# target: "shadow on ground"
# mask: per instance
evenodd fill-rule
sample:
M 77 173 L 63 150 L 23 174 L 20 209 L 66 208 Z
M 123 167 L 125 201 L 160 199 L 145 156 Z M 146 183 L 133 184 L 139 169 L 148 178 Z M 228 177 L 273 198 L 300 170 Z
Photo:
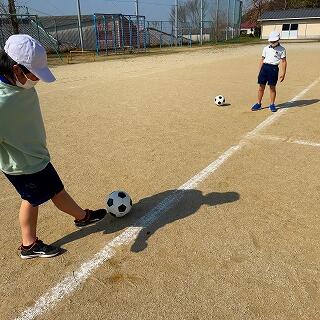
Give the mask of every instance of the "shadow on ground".
M 189 189 L 191 190 L 170 190 L 145 198 L 134 204 L 132 211 L 126 216 L 120 219 L 109 215 L 102 221 L 98 223 L 76 231 L 56 241 L 52 245 L 61 247 L 66 244 L 83 238 L 93 233 L 102 232 L 105 234 L 113 234 L 115 235 L 129 226 L 140 227 L 141 229 L 131 248 L 132 252 L 139 252 L 146 248 L 148 239 L 159 229 L 172 222 L 178 220 L 183 219 L 197 212 L 202 205 L 211 206 L 215 206 L 233 202 L 240 199 L 239 193 L 235 192 L 213 192 L 205 195 L 199 190 Z
M 308 100 L 299 100 L 291 102 L 288 102 L 277 105 L 277 108 L 280 109 L 287 108 L 298 107 L 302 107 L 309 106 L 316 103 L 320 102 L 320 99 L 312 99 Z

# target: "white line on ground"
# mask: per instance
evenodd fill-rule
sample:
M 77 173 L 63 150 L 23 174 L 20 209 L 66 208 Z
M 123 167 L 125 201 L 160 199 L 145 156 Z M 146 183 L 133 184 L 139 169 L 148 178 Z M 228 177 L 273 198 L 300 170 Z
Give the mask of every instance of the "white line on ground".
M 320 147 L 320 143 L 313 142 L 309 141 L 301 140 L 293 140 L 288 142 L 296 144 L 311 146 L 314 147 Z
M 309 146 L 316 147 L 320 147 L 320 143 L 311 141 L 302 140 L 298 140 L 291 138 L 285 137 L 281 137 L 270 135 L 256 135 L 256 138 L 259 138 L 267 140 L 277 141 L 289 143 L 293 144 L 297 144 Z
M 283 109 L 279 112 L 270 116 L 253 130 L 246 135 L 237 145 L 229 148 L 217 159 L 187 182 L 179 187 L 175 193 L 165 199 L 148 212 L 131 227 L 127 228 L 124 232 L 105 245 L 102 250 L 95 254 L 93 258 L 85 262 L 72 274 L 68 275 L 60 282 L 41 296 L 32 307 L 28 308 L 24 311 L 15 319 L 27 320 L 31 320 L 53 308 L 56 304 L 79 287 L 97 268 L 116 254 L 116 249 L 121 246 L 129 243 L 134 240 L 142 229 L 149 226 L 157 220 L 159 216 L 175 205 L 183 196 L 182 190 L 188 190 L 196 187 L 215 171 L 227 160 L 234 154 L 247 144 L 249 138 L 253 137 L 276 120 L 279 116 L 288 109 Z M 320 81 L 320 77 L 290 101 L 289 104 L 297 100 Z

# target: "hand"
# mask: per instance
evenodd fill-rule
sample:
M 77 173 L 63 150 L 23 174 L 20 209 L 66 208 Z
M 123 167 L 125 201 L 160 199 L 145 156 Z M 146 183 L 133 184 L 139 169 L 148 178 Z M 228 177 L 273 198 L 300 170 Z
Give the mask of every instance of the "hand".
M 283 82 L 285 79 L 285 75 L 284 74 L 280 76 L 280 82 Z

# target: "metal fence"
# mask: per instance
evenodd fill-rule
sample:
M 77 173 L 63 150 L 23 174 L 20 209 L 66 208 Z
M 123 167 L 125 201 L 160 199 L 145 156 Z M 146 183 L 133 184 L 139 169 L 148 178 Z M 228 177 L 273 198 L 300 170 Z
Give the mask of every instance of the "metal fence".
M 39 20 L 44 27 L 47 32 L 57 41 L 57 45 L 60 52 L 67 52 L 67 51 L 80 49 L 81 47 L 79 28 L 78 20 L 77 16 L 47 16 L 45 17 L 39 17 Z M 92 15 L 83 15 L 82 18 L 82 27 L 83 41 L 84 49 L 89 50 L 94 50 L 96 45 L 94 24 Z
M 145 17 L 143 16 L 130 15 L 114 14 L 100 14 L 96 13 L 93 17 L 94 23 L 96 42 L 96 50 L 97 54 L 104 52 L 107 54 L 112 53 L 116 53 L 120 51 L 131 50 L 129 51 L 146 50 L 147 44 L 147 34 Z
M 53 52 L 58 53 L 59 50 L 57 40 L 46 31 L 44 27 L 41 23 L 37 15 L 18 15 L 0 14 L 0 49 L 4 48 L 5 41 L 13 34 L 18 33 L 24 34 L 28 34 L 34 38 L 41 42 L 48 52 Z
M 171 12 L 172 19 L 165 21 L 147 21 L 144 16 L 112 14 L 81 15 L 83 41 L 83 49 L 109 54 L 122 52 L 126 50 L 143 51 L 150 47 L 191 46 L 208 42 L 228 40 L 239 36 L 242 11 L 242 2 L 238 0 L 203 0 L 204 6 L 201 14 L 199 10 L 190 15 L 183 15 L 178 13 L 178 21 L 176 22 Z M 80 30 L 77 16 L 48 16 L 40 17 L 36 15 L 18 15 L 0 14 L 0 48 L 3 48 L 5 41 L 10 35 L 18 32 L 28 34 L 39 40 L 49 52 L 64 52 L 81 49 Z M 181 6 L 185 5 L 181 1 Z

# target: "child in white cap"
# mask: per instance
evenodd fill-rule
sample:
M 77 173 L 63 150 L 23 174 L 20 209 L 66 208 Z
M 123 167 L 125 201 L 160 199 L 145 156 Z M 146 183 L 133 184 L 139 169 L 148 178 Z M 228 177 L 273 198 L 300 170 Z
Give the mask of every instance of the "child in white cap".
M 100 220 L 105 217 L 106 213 L 104 209 L 96 210 L 82 209 L 65 190 L 62 182 L 50 161 L 50 155 L 46 145 L 46 135 L 37 94 L 34 86 L 41 80 L 48 83 L 55 81 L 55 77 L 48 68 L 46 51 L 40 43 L 28 35 L 12 35 L 6 42 L 4 51 L 0 51 L 0 169 L 15 188 L 22 198 L 19 219 L 22 236 L 22 243 L 20 247 L 20 258 L 27 259 L 37 257 L 53 257 L 60 253 L 61 249 L 44 243 L 38 239 L 36 234 L 38 213 L 39 206 L 51 199 L 56 207 L 62 211 L 72 216 L 77 227 L 82 227 Z
M 270 88 L 270 102 L 269 109 L 273 112 L 278 111 L 275 105 L 276 95 L 276 87 L 279 78 L 283 83 L 286 75 L 287 66 L 286 51 L 284 47 L 280 45 L 280 36 L 279 32 L 274 31 L 269 34 L 269 42 L 270 44 L 263 49 L 262 58 L 260 62 L 260 70 L 258 78 L 259 89 L 258 92 L 258 102 L 252 106 L 251 110 L 254 111 L 260 110 L 262 106 L 261 104 L 265 89 L 266 84 L 268 84 Z M 280 77 L 279 76 L 279 66 L 280 62 L 282 71 Z

